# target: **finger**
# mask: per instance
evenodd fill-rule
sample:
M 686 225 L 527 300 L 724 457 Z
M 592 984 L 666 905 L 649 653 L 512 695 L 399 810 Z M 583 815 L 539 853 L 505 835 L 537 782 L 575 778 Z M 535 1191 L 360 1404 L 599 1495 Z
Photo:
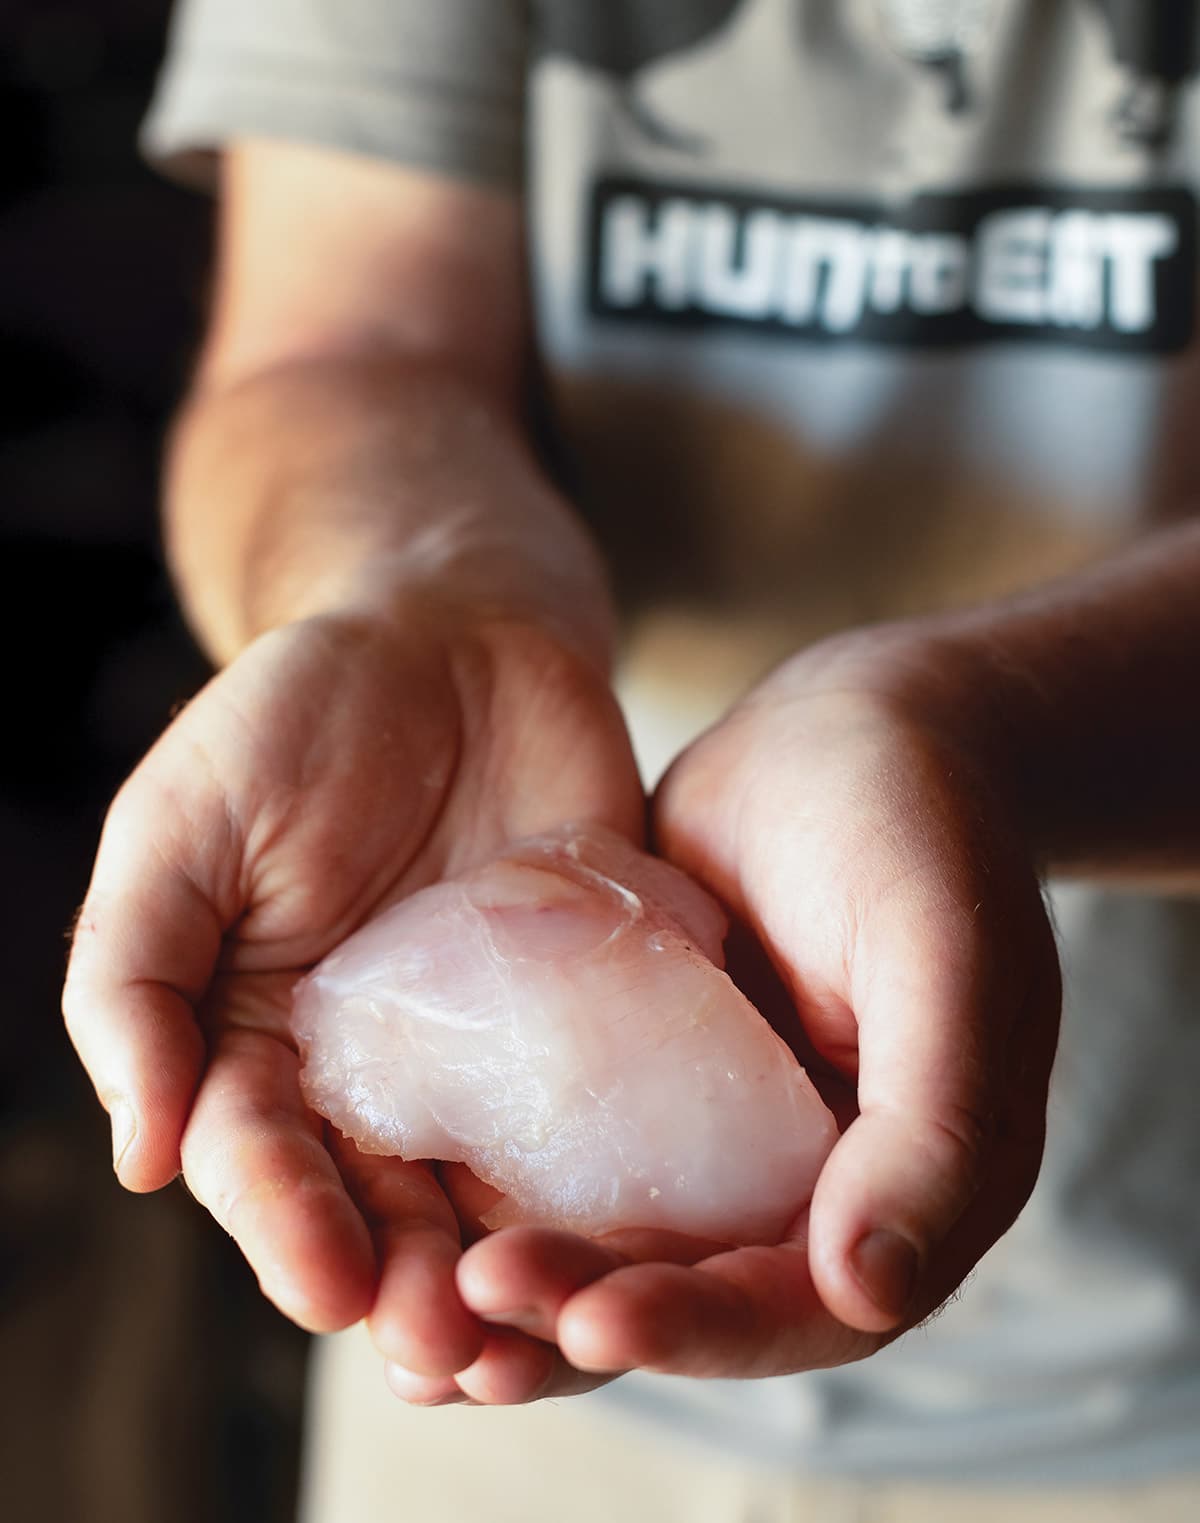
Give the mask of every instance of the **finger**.
M 991 1230 L 977 1247 L 980 1254 L 1009 1227 L 1014 1214 L 1000 1172 L 1018 1167 L 1022 1201 L 1035 1179 L 1053 1042 L 1041 1028 L 1055 1026 L 1058 985 L 1052 939 L 1031 880 L 1023 904 L 1019 898 L 998 917 L 1007 934 L 1002 946 L 995 924 L 983 930 L 958 904 L 890 913 L 884 929 L 868 932 L 854 959 L 868 971 L 855 981 L 854 1002 L 860 1026 L 859 1116 L 836 1145 L 818 1181 L 811 1212 L 811 1253 L 815 1281 L 830 1310 L 853 1326 L 879 1331 L 934 1309 L 928 1294 L 936 1261 L 956 1225 L 985 1186 L 984 1219 L 991 1213 Z M 1027 1057 L 1032 1046 L 1044 1054 L 1036 1074 L 1027 1073 L 1018 1091 L 1010 1081 L 1012 1053 Z M 1028 1118 L 1029 1136 L 1016 1137 L 1022 1115 Z
M 360 1320 L 371 1307 L 376 1284 L 375 1255 L 365 1222 L 348 1193 L 298 1089 L 298 1058 L 276 1038 L 262 1031 L 233 1028 L 224 1032 L 216 1045 L 183 1138 L 182 1155 L 188 1188 L 238 1242 L 267 1296 L 296 1323 L 314 1332 L 332 1331 Z
M 612 1374 L 583 1372 L 571 1365 L 554 1346 L 527 1337 L 518 1333 L 492 1330 L 478 1360 L 455 1378 L 459 1389 L 476 1404 L 494 1406 L 527 1404 L 539 1400 L 560 1398 L 583 1394 L 609 1382 Z
M 569 1368 L 591 1375 L 612 1375 L 634 1367 L 692 1376 L 738 1378 L 781 1373 L 789 1369 L 822 1367 L 870 1352 L 884 1340 L 850 1330 L 829 1314 L 812 1285 L 803 1241 L 782 1248 L 725 1250 L 689 1269 L 706 1244 L 670 1233 L 623 1232 L 595 1242 L 567 1233 L 528 1227 L 500 1230 L 467 1250 L 459 1264 L 458 1283 L 464 1302 L 484 1318 L 557 1343 Z M 658 1254 L 655 1263 L 630 1263 L 630 1255 Z M 460 1374 L 459 1386 L 471 1389 Z
M 484 1335 L 477 1319 L 463 1306 L 455 1285 L 455 1269 L 460 1253 L 458 1242 L 438 1227 L 416 1220 L 403 1226 L 378 1229 L 376 1235 L 382 1266 L 379 1292 L 367 1321 L 372 1340 L 381 1354 L 417 1373 L 430 1376 L 451 1375 L 467 1366 L 477 1357 Z
M 482 1405 L 496 1406 L 519 1405 L 539 1399 L 548 1387 L 558 1368 L 559 1361 L 556 1349 L 550 1345 L 513 1330 L 491 1329 L 476 1361 L 455 1376 L 458 1387 L 470 1399 Z
M 630 1261 L 617 1249 L 572 1233 L 534 1227 L 509 1227 L 482 1239 L 464 1253 L 458 1266 L 457 1284 L 464 1303 L 487 1322 L 517 1328 L 538 1338 L 553 1341 L 558 1315 L 566 1301 L 582 1288 Z
M 694 1267 L 659 1264 L 634 1265 L 613 1272 L 580 1291 L 563 1306 L 556 1329 L 560 1351 L 571 1365 L 588 1372 L 613 1372 L 633 1368 L 700 1378 L 757 1378 L 794 1370 L 827 1367 L 872 1352 L 882 1340 L 852 1330 L 839 1323 L 822 1304 L 808 1273 L 805 1246 L 798 1242 L 778 1248 L 737 1249 Z
M 908 1316 L 930 1254 L 966 1209 L 984 1179 L 992 1141 L 992 1103 L 985 1018 L 979 1004 L 989 996 L 984 981 L 952 947 L 931 948 L 928 927 L 903 927 L 899 952 L 891 944 L 898 927 L 865 951 L 870 969 L 854 1000 L 860 1032 L 859 1114 L 828 1158 L 814 1194 L 810 1219 L 810 1244 L 814 1278 L 831 1310 L 851 1325 L 876 1331 L 894 1326 Z
M 380 1283 L 367 1323 L 373 1342 L 384 1358 L 422 1377 L 448 1377 L 472 1364 L 484 1346 L 485 1332 L 477 1317 L 462 1303 L 454 1278 L 461 1252 L 456 1215 L 429 1165 L 361 1153 L 351 1142 L 343 1140 L 338 1144 L 338 1162 L 374 1233 L 381 1265 Z
M 172 832 L 173 809 L 149 787 L 130 783 L 114 803 L 102 833 L 93 878 L 76 927 L 62 1004 L 68 1033 L 112 1121 L 114 1162 L 121 1183 L 134 1190 L 158 1189 L 180 1172 L 180 1142 L 204 1058 L 204 1046 L 193 1011 L 208 983 L 219 952 L 222 932 L 221 916 L 186 862 L 198 849 L 227 861 L 234 851 L 226 819 L 185 821 L 189 849 L 179 851 L 179 823 Z
M 385 1381 L 393 1394 L 408 1405 L 424 1407 L 434 1407 L 467 1404 L 469 1399 L 461 1389 L 452 1375 L 440 1376 L 428 1376 L 415 1374 L 396 1363 L 388 1361 L 384 1366 Z
M 63 1012 L 68 1034 L 110 1119 L 113 1168 L 121 1184 L 134 1192 L 156 1191 L 180 1173 L 180 1142 L 205 1058 L 205 1046 L 188 999 L 162 984 L 118 984 L 74 978 L 64 990 Z
M 612 1375 L 585 1373 L 573 1368 L 554 1348 L 512 1335 L 492 1334 L 476 1363 L 454 1377 L 431 1377 L 416 1375 L 391 1362 L 385 1366 L 386 1381 L 394 1394 L 410 1405 L 429 1406 L 462 1404 L 495 1406 L 524 1404 L 543 1399 L 558 1399 L 583 1394 L 611 1381 Z
M 983 977 L 988 994 L 972 999 L 968 980 L 960 986 L 958 1032 L 947 1031 L 941 1052 L 932 1040 L 924 1063 L 899 1054 L 906 1020 L 916 1028 L 920 1013 L 896 1010 L 897 1031 L 863 1033 L 862 1114 L 835 1148 L 817 1185 L 811 1216 L 813 1268 L 822 1296 L 836 1313 L 859 1326 L 882 1325 L 869 1317 L 868 1303 L 913 1323 L 936 1309 L 1015 1220 L 1036 1182 L 1044 1144 L 1047 1095 L 1056 1042 L 1061 986 L 1049 928 L 1023 939 L 1022 985 L 996 971 Z M 901 1235 L 905 1246 L 897 1251 L 887 1233 Z
M 465 1243 L 474 1243 L 489 1233 L 481 1220 L 503 1197 L 500 1191 L 482 1181 L 467 1165 L 459 1163 L 439 1163 L 436 1169 L 443 1189 L 453 1208 L 459 1223 L 460 1232 Z
M 535 1227 L 511 1227 L 486 1236 L 465 1252 L 458 1266 L 457 1282 L 463 1302 L 488 1322 L 512 1327 L 553 1342 L 558 1315 L 566 1301 L 585 1286 L 629 1263 L 650 1261 L 690 1265 L 724 1251 L 725 1245 L 659 1229 L 621 1229 L 592 1240 L 571 1232 Z

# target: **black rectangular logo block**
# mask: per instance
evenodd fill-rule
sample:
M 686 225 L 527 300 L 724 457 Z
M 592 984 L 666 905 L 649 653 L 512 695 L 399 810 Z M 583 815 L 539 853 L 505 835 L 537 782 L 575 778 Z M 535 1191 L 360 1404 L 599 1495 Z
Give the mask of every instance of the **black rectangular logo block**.
M 925 349 L 1005 341 L 1145 354 L 1179 352 L 1193 337 L 1196 275 L 1196 201 L 1190 190 L 1174 187 L 1011 186 L 959 193 L 926 193 L 901 201 L 787 199 L 713 187 L 604 177 L 593 186 L 589 208 L 588 309 L 598 320 L 681 329 L 733 329 L 812 343 L 854 342 Z

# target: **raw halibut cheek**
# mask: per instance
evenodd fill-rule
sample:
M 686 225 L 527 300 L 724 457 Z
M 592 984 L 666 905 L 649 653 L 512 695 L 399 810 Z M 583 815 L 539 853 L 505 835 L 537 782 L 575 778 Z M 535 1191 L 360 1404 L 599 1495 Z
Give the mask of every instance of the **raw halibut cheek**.
M 484 1219 L 489 1226 L 532 1221 L 593 1233 L 629 1226 L 668 1228 L 731 1243 L 776 1242 L 806 1203 L 836 1135 L 835 1123 L 792 1054 L 718 966 L 726 923 L 717 903 L 682 873 L 590 825 L 527 841 L 466 877 L 418 892 L 356 933 L 297 986 L 292 1022 L 303 1060 L 301 1083 L 309 1104 L 369 1153 L 463 1162 L 506 1197 Z

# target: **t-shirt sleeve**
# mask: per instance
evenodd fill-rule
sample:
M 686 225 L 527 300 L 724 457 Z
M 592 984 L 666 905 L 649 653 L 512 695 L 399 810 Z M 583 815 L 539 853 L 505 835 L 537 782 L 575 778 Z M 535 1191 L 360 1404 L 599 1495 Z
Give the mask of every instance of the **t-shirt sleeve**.
M 166 58 L 140 140 L 149 159 L 177 177 L 206 184 L 217 152 L 228 140 L 250 136 L 286 139 L 389 159 L 414 167 L 500 185 L 517 186 L 521 181 L 527 39 L 526 0 L 177 0 Z

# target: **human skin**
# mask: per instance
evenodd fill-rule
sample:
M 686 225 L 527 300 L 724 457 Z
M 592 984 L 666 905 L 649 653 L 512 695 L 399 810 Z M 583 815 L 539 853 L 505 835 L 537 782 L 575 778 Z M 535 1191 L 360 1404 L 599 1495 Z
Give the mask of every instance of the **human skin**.
M 849 635 L 798 654 L 677 760 L 654 801 L 654 845 L 710 887 L 755 934 L 782 977 L 795 1037 L 854 1100 L 805 1222 L 778 1248 L 735 1250 L 634 1233 L 600 1241 L 513 1227 L 461 1247 L 460 1229 L 484 1204 L 470 1178 L 359 1156 L 329 1138 L 301 1105 L 283 1023 L 292 979 L 394 898 L 568 817 L 597 819 L 639 840 L 643 800 L 605 674 L 610 613 L 596 555 L 522 443 L 519 214 L 504 198 L 332 156 L 258 145 L 233 153 L 228 172 L 225 252 L 213 336 L 173 444 L 168 516 L 173 562 L 192 621 L 225 669 L 181 714 L 122 791 L 107 822 L 71 959 L 65 1005 L 70 1032 L 113 1119 L 119 1178 L 133 1189 L 155 1189 L 177 1172 L 235 1235 L 275 1303 L 306 1326 L 332 1329 L 367 1315 L 395 1391 L 410 1401 L 512 1402 L 574 1392 L 633 1366 L 699 1375 L 771 1375 L 865 1356 L 939 1306 L 1015 1217 L 1036 1179 L 1059 1006 L 1058 967 L 1038 883 L 1049 867 L 1194 887 L 1200 842 L 1194 782 L 1200 727 L 1190 693 L 1200 635 L 1200 534 L 1189 526 L 1020 601 Z

